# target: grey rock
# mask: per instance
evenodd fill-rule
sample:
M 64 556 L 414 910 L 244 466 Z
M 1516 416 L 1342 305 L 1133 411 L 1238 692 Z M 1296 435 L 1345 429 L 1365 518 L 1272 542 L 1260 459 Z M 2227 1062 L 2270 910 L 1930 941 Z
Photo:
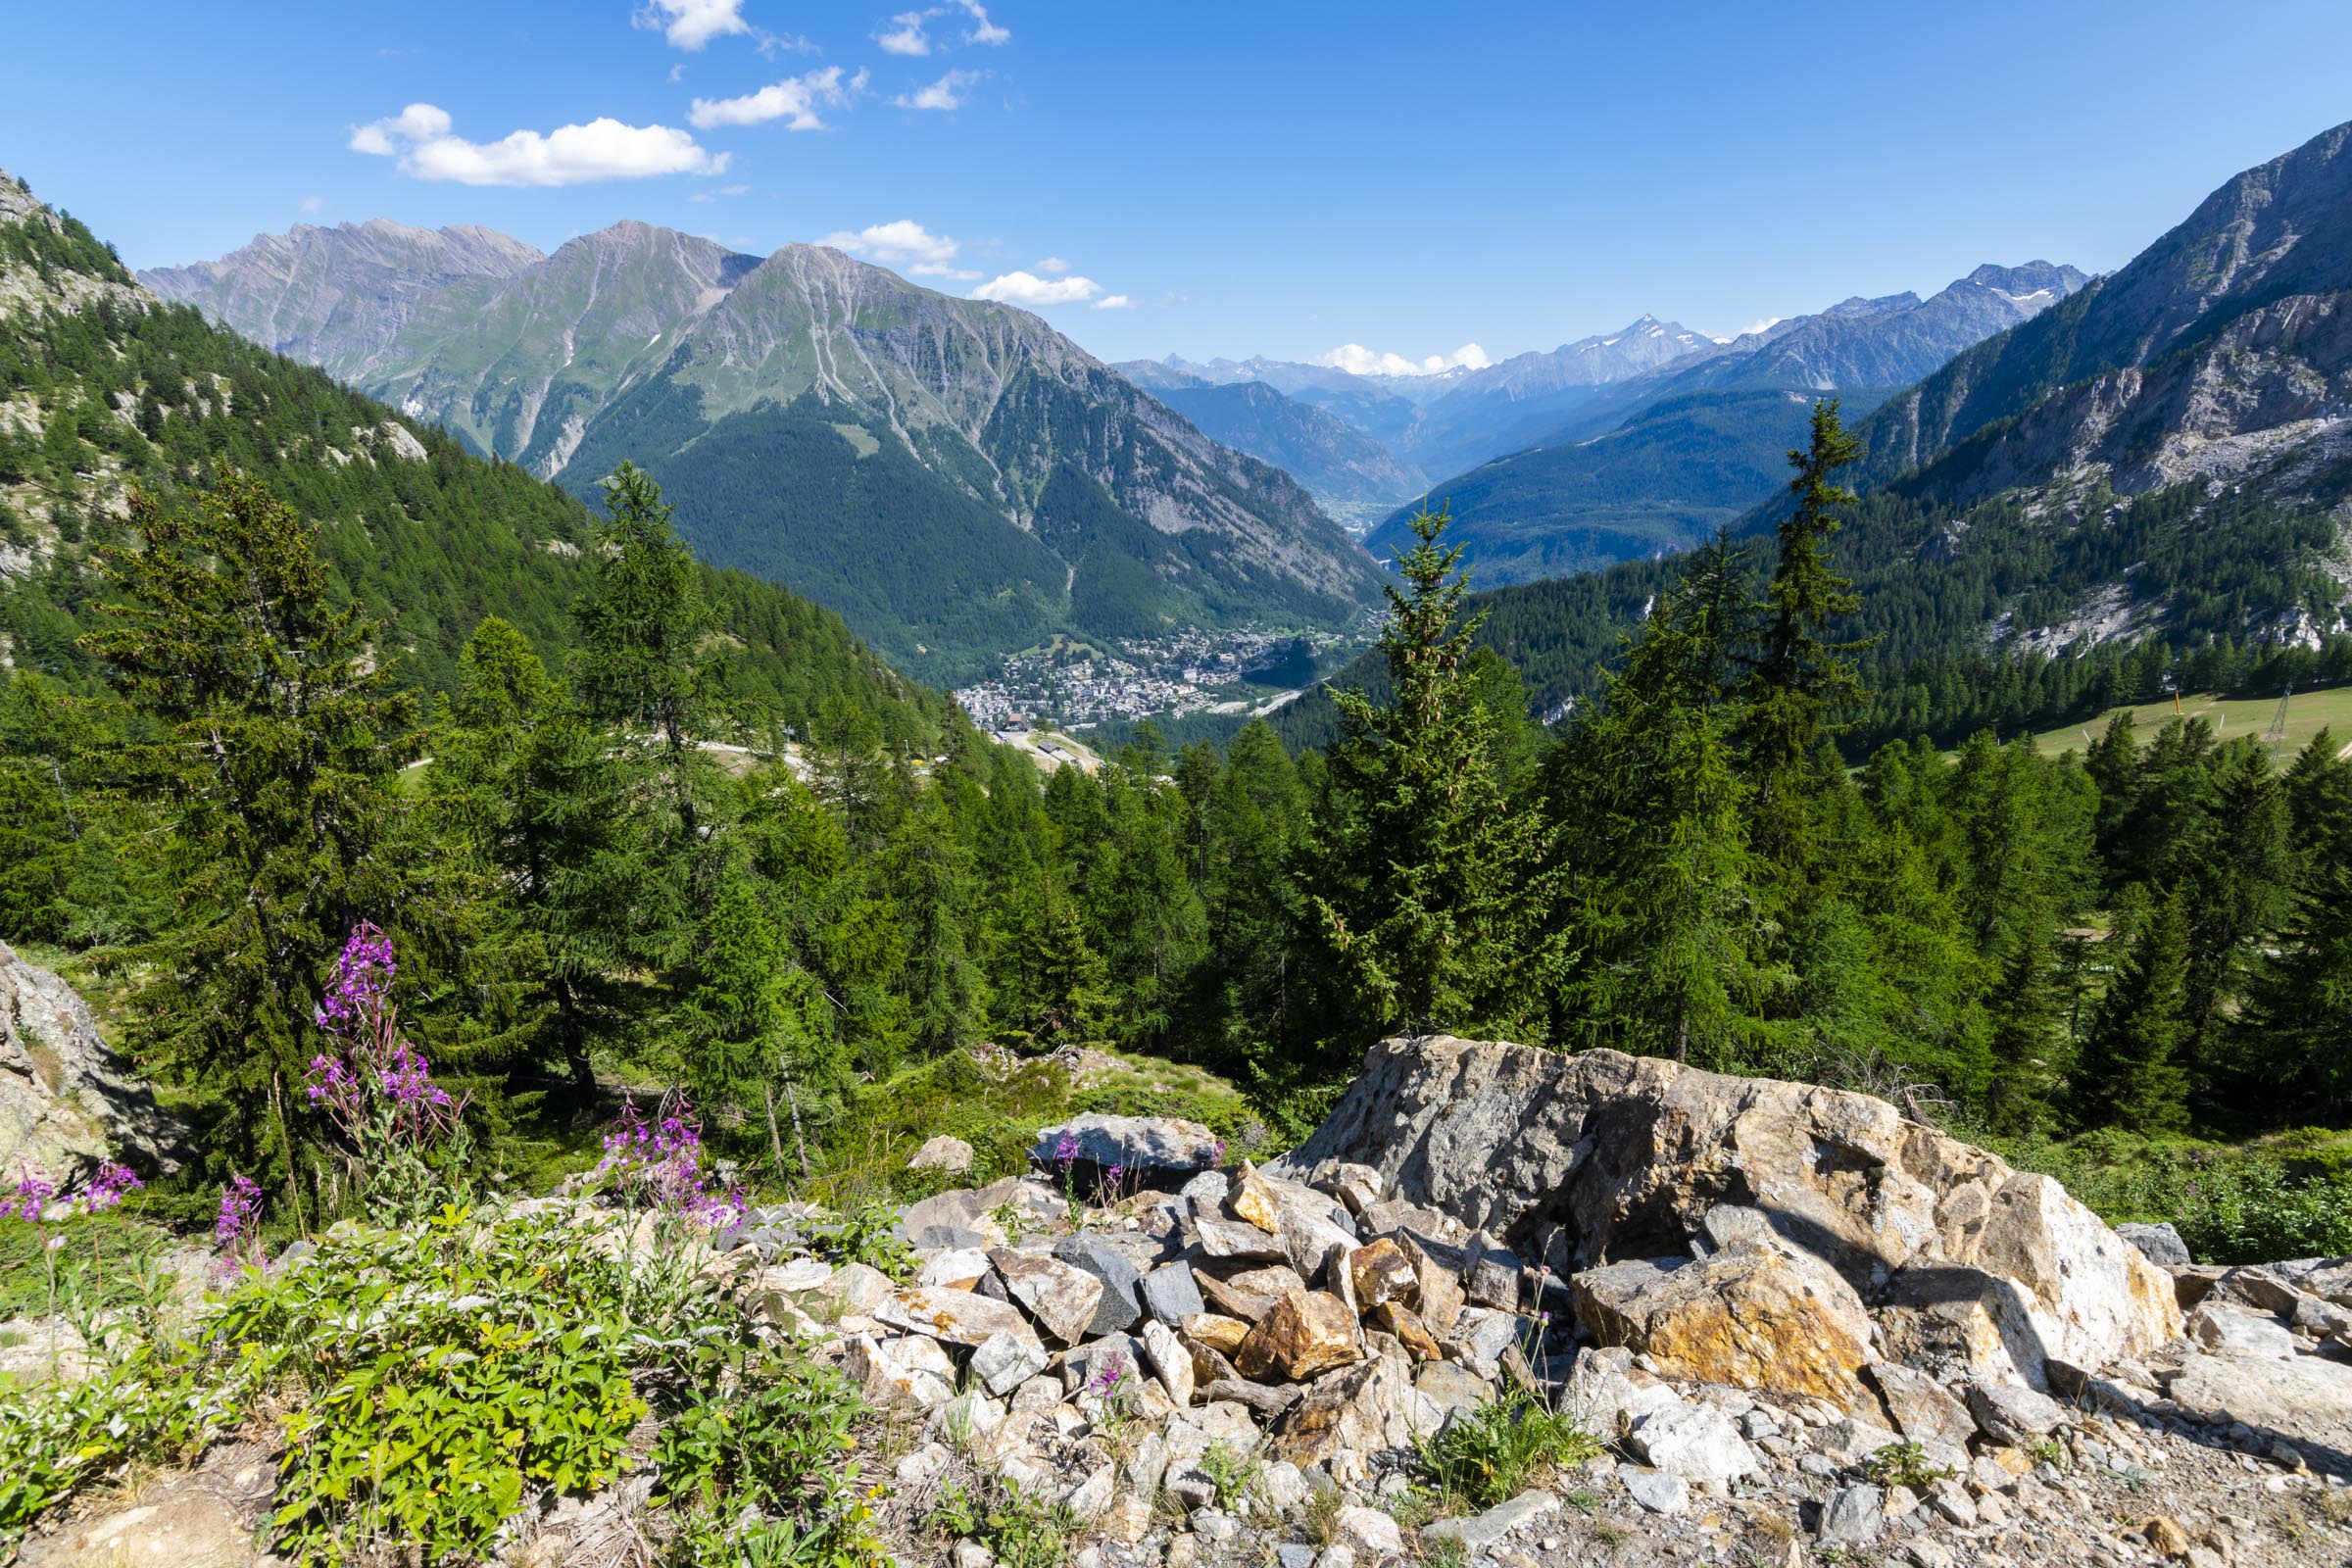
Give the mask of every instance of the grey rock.
M 1816 1535 L 1822 1544 L 1857 1547 L 1866 1547 L 1877 1540 L 1885 1527 L 1885 1495 L 1880 1488 L 1868 1484 L 1838 1489 L 1823 1503 Z
M 1285 1543 L 1276 1547 L 1276 1558 L 1280 1568 L 1311 1568 L 1317 1549 L 1309 1544 L 1298 1543 Z
M 1131 1174 L 1145 1172 L 1192 1173 L 1214 1165 L 1220 1143 L 1213 1131 L 1200 1124 L 1174 1117 L 1135 1117 L 1089 1113 L 1041 1129 L 1031 1156 L 1041 1167 L 1057 1165 L 1065 1140 L 1075 1145 L 1075 1159 L 1106 1170 L 1116 1165 Z
M 2188 1314 L 2185 1327 L 2188 1337 L 2208 1352 L 2234 1357 L 2288 1358 L 2297 1352 L 2293 1334 L 2272 1317 L 2242 1310 L 2216 1299 L 2207 1299 Z
M 1459 1540 L 1471 1551 L 1483 1550 L 1500 1543 L 1513 1532 L 1559 1510 L 1559 1499 L 1549 1492 L 1533 1489 L 1470 1518 L 1442 1520 L 1427 1527 L 1422 1533 L 1427 1538 Z
M 1105 1287 L 1098 1274 L 1056 1256 L 1015 1249 L 998 1248 L 987 1255 L 1008 1292 L 1051 1334 L 1064 1344 L 1076 1345 L 1094 1331 Z
M 1000 1331 L 992 1335 L 973 1350 L 968 1369 L 993 1395 L 1004 1396 L 1045 1369 L 1048 1358 L 1043 1347 L 1034 1340 Z
M 1245 1221 L 1203 1215 L 1195 1218 L 1193 1225 L 1194 1237 L 1206 1258 L 1223 1262 L 1283 1261 L 1288 1255 L 1277 1237 Z
M 1662 1514 L 1679 1514 L 1687 1511 L 1690 1505 L 1690 1485 L 1683 1477 L 1633 1465 L 1620 1465 L 1618 1472 L 1620 1479 L 1639 1505 L 1648 1512 Z
M 1760 1464 L 1725 1411 L 1706 1405 L 1681 1404 L 1647 1413 L 1634 1422 L 1628 1445 L 1651 1466 L 1691 1481 L 1726 1481 L 1755 1472 Z
M 1141 1305 L 1150 1316 L 1172 1327 L 1178 1325 L 1184 1317 L 1205 1311 L 1205 1304 L 1189 1263 L 1177 1260 L 1142 1276 L 1138 1288 Z
M 1202 1403 L 1224 1401 L 1244 1404 L 1266 1420 L 1278 1417 L 1303 1396 L 1304 1390 L 1296 1385 L 1267 1385 L 1237 1378 L 1220 1377 L 1199 1386 L 1195 1394 Z
M 1966 1396 L 1968 1407 L 1983 1435 L 1997 1444 L 2023 1447 L 2052 1433 L 2068 1421 L 2068 1411 L 2049 1396 L 2016 1383 L 1978 1383 L 1970 1384 Z
M 2151 1261 L 2161 1266 L 2189 1265 L 2193 1259 L 2184 1242 L 2173 1224 L 2165 1222 L 2153 1224 L 2118 1224 L 2117 1233 L 2135 1247 Z
M 1142 1314 L 1137 1293 L 1141 1275 L 1134 1263 L 1115 1248 L 1101 1239 L 1084 1233 L 1063 1239 L 1054 1246 L 1052 1255 L 1101 1280 L 1104 1289 L 1087 1333 L 1095 1336 L 1121 1333 L 1133 1326 Z
M 931 1196 L 907 1206 L 901 1215 L 900 1226 L 905 1236 L 910 1241 L 923 1235 L 935 1225 L 969 1231 L 973 1220 L 983 1211 L 975 1200 L 975 1195 L 968 1189 L 954 1189 Z
M 935 1223 L 926 1225 L 912 1234 L 911 1245 L 920 1250 L 984 1250 L 989 1244 L 983 1233 L 963 1225 Z
M 1219 1545 L 1228 1544 L 1240 1536 L 1243 1526 L 1238 1518 L 1213 1508 L 1196 1509 L 1191 1519 L 1194 1531 L 1203 1539 Z
M 965 1141 L 942 1133 L 926 1141 L 908 1161 L 908 1169 L 937 1169 L 953 1174 L 963 1174 L 970 1170 L 974 1157 L 973 1148 Z
M 111 1152 L 147 1180 L 178 1170 L 189 1149 L 188 1127 L 159 1107 L 152 1090 L 105 1041 L 87 1004 L 57 973 L 28 962 L 0 942 L 0 1161 L 12 1184 L 24 1165 L 42 1171 L 64 1191 L 88 1178 Z
M 1209 1168 L 1190 1178 L 1178 1189 L 1177 1196 L 1196 1205 L 1196 1211 L 1221 1215 L 1230 1180 L 1223 1172 Z
M 1128 1378 L 1139 1379 L 1146 1375 L 1139 1346 L 1124 1333 L 1114 1333 L 1064 1353 L 1059 1363 L 1064 1389 L 1074 1392 L 1090 1387 L 1111 1366 L 1123 1368 Z
M 1471 1303 L 1515 1313 L 1520 1305 L 1522 1265 L 1515 1253 L 1479 1234 L 1472 1237 L 1468 1245 L 1464 1282 L 1465 1296 Z
M 1181 1467 L 1172 1467 L 1163 1478 L 1162 1486 L 1167 1494 L 1188 1511 L 1206 1509 L 1216 1499 L 1216 1488 L 1204 1473 L 1196 1466 L 1188 1464 Z

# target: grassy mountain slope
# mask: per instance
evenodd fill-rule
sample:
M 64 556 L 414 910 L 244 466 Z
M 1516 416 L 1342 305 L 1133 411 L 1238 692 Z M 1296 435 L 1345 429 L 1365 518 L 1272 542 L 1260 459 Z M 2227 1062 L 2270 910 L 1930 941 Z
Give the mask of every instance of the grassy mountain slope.
M 1378 441 L 1327 410 L 1296 399 L 1259 380 L 1210 384 L 1155 367 L 1116 366 L 1213 440 L 1267 462 L 1291 474 L 1330 513 L 1344 521 L 1380 515 L 1418 492 L 1427 480 L 1419 468 L 1396 458 Z
M 448 684 L 461 644 L 487 613 L 510 619 L 552 656 L 567 648 L 593 524 L 580 500 L 512 465 L 473 458 L 449 434 L 412 419 L 149 295 L 89 233 L 0 174 L 0 632 L 11 663 L 85 683 L 96 673 L 75 644 L 101 592 L 90 552 L 111 535 L 130 484 L 169 494 L 224 461 L 252 472 L 322 528 L 321 545 L 344 586 L 384 619 L 402 678 L 428 689 Z M 930 749 L 963 723 L 949 700 L 909 683 L 859 643 L 837 616 L 769 584 L 713 569 L 705 581 L 741 655 L 733 669 L 741 696 L 799 725 L 825 696 L 843 693 L 878 714 L 895 740 Z

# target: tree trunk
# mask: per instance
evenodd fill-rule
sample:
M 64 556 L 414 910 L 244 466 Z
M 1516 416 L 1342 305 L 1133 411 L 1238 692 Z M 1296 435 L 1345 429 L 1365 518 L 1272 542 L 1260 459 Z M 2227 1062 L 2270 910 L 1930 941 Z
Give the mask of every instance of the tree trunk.
M 784 1081 L 788 1105 L 795 1130 L 796 1145 L 804 1183 L 809 1179 L 810 1170 L 797 1099 L 791 1082 L 789 1078 Z
M 763 1081 L 762 1088 L 767 1126 L 770 1136 L 771 1150 L 776 1165 L 780 1168 L 784 1165 L 785 1157 L 781 1145 L 779 1130 L 774 1104 L 774 1099 L 772 1083 Z

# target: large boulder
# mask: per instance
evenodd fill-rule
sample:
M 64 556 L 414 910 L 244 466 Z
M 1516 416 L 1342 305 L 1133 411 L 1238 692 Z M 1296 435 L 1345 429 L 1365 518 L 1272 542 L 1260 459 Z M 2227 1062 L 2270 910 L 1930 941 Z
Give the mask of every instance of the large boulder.
M 1173 1173 L 1184 1176 L 1210 1168 L 1221 1153 L 1222 1144 L 1211 1128 L 1176 1117 L 1140 1117 L 1088 1113 L 1040 1130 L 1032 1156 L 1040 1166 L 1053 1167 L 1067 1163 L 1090 1165 L 1102 1172 L 1117 1167 L 1131 1179 L 1146 1174 Z
M 153 1093 L 106 1044 L 86 1004 L 58 974 L 25 961 L 5 944 L 0 944 L 0 1168 L 14 1176 L 20 1165 L 43 1172 L 63 1190 L 88 1177 L 111 1152 L 148 1178 L 176 1170 L 186 1150 L 187 1128 L 158 1106 Z
M 1726 1241 L 1719 1209 L 1759 1214 L 1778 1242 L 1833 1268 L 1870 1309 L 1889 1351 L 1901 1359 L 1960 1363 L 1954 1370 L 2046 1386 L 2051 1359 L 2083 1369 L 2152 1352 L 2179 1335 L 2181 1321 L 2171 1277 L 2046 1177 L 2022 1172 L 1868 1096 L 1774 1080 L 1738 1078 L 1602 1050 L 1568 1054 L 1438 1035 L 1380 1043 L 1337 1107 L 1309 1141 L 1267 1170 L 1278 1181 L 1346 1162 L 1369 1167 L 1399 1200 L 1438 1209 L 1566 1274 L 1634 1258 L 1715 1253 Z

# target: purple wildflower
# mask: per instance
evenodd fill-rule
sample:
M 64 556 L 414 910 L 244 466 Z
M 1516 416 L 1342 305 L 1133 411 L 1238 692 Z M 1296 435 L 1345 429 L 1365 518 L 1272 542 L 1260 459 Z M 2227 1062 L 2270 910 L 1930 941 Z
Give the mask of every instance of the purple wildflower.
M 1107 1180 L 1109 1188 L 1114 1197 L 1121 1193 L 1124 1174 L 1124 1166 L 1115 1164 L 1107 1170 Z
M 21 1179 L 16 1186 L 14 1199 L 0 1205 L 0 1217 L 12 1216 L 36 1223 L 42 1219 L 45 1205 L 55 1194 L 55 1185 L 34 1169 L 21 1166 Z
M 318 1025 L 331 1033 L 346 1034 L 371 1020 L 388 995 L 397 968 L 391 939 L 371 922 L 363 922 L 352 930 L 338 961 L 336 978 L 315 1014 Z
M 458 1132 L 466 1104 L 433 1082 L 428 1059 L 399 1034 L 397 1009 L 388 997 L 396 965 L 391 939 L 370 923 L 355 927 L 338 963 L 337 976 L 316 1014 L 319 1028 L 345 1041 L 344 1051 L 318 1054 L 310 1061 L 305 1092 L 311 1103 L 324 1110 L 354 1149 L 365 1148 L 366 1136 L 381 1127 L 402 1143 L 421 1146 L 438 1142 Z
M 660 1122 L 649 1124 L 632 1101 L 625 1101 L 619 1119 L 603 1140 L 605 1152 L 594 1173 L 662 1207 L 713 1229 L 733 1224 L 747 1204 L 740 1189 L 712 1190 L 704 1172 L 699 1121 L 682 1092 L 666 1102 Z
M 111 1209 L 119 1205 L 129 1192 L 142 1188 L 143 1184 L 135 1174 L 125 1166 L 111 1161 L 102 1163 L 96 1176 L 81 1199 L 84 1212 L 92 1214 Z
M 1054 1155 L 1055 1161 L 1066 1174 L 1077 1160 L 1080 1147 L 1077 1138 L 1072 1134 L 1064 1132 L 1055 1145 Z
M 1227 1145 L 1222 1137 L 1215 1139 L 1212 1156 L 1212 1165 L 1221 1165 L 1225 1157 Z
M 1113 1396 L 1125 1377 L 1127 1369 L 1123 1352 L 1113 1350 L 1105 1355 L 1099 1370 L 1089 1384 L 1089 1391 L 1097 1396 L 1107 1399 Z
M 251 1238 L 259 1217 L 261 1202 L 259 1185 L 243 1174 L 233 1174 L 230 1183 L 223 1187 L 216 1224 L 216 1242 L 224 1247 L 232 1247 Z

